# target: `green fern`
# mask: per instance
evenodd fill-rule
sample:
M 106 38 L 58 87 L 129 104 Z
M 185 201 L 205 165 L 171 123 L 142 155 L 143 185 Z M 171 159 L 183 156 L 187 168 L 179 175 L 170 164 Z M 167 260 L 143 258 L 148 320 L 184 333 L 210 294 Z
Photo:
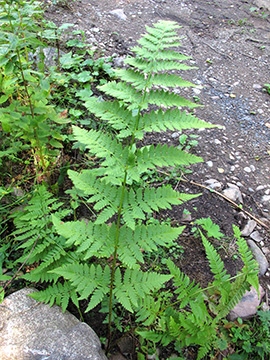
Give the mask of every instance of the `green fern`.
M 198 287 L 186 277 L 181 275 L 172 264 L 168 263 L 172 274 L 144 273 L 144 251 L 155 252 L 158 246 L 169 248 L 182 232 L 184 227 L 173 227 L 169 225 L 148 225 L 146 219 L 154 213 L 171 208 L 197 196 L 179 193 L 169 185 L 163 185 L 157 188 L 147 186 L 143 180 L 143 175 L 150 169 L 180 165 L 190 165 L 203 160 L 199 157 L 167 145 L 139 147 L 139 140 L 143 139 L 145 132 L 215 127 L 189 114 L 183 107 L 191 109 L 200 106 L 180 96 L 174 91 L 175 87 L 193 87 L 196 86 L 175 74 L 166 74 L 168 70 L 187 70 L 193 68 L 182 63 L 187 57 L 169 48 L 179 46 L 176 30 L 180 27 L 174 22 L 161 21 L 152 28 L 146 27 L 147 32 L 133 49 L 135 57 L 125 59 L 128 68 L 115 71 L 120 81 L 113 81 L 98 87 L 106 99 L 113 97 L 112 101 L 94 97 L 86 101 L 86 108 L 102 121 L 107 122 L 114 131 L 114 135 L 98 131 L 73 127 L 74 144 L 99 160 L 99 168 L 84 169 L 79 172 L 70 170 L 68 174 L 74 185 L 72 192 L 84 198 L 93 210 L 93 218 L 87 226 L 82 221 L 62 222 L 62 215 L 55 210 L 50 211 L 49 206 L 36 217 L 37 223 L 44 215 L 46 226 L 42 229 L 40 224 L 32 229 L 30 206 L 28 210 L 27 225 L 20 240 L 25 240 L 32 230 L 31 239 L 27 241 L 21 246 L 29 251 L 37 232 L 43 231 L 46 236 L 34 251 L 32 259 L 38 260 L 40 255 L 40 265 L 27 276 L 31 278 L 50 281 L 50 287 L 35 297 L 51 304 L 56 301 L 66 308 L 68 293 L 72 299 L 89 299 L 87 312 L 102 302 L 103 307 L 107 300 L 109 329 L 108 344 L 110 344 L 113 306 L 118 304 L 129 312 L 139 311 L 140 317 L 146 323 L 158 318 L 158 312 L 162 309 L 148 300 L 148 309 L 144 313 L 138 310 L 143 300 L 155 296 L 165 283 L 175 275 L 178 279 L 177 301 L 183 307 L 189 303 L 192 309 L 200 312 L 196 316 L 192 313 L 188 314 L 193 327 L 199 330 L 202 324 L 207 331 L 210 315 L 206 316 L 206 306 Z M 174 321 L 183 320 L 179 314 L 174 314 L 168 309 L 165 313 L 168 318 L 162 318 L 163 324 L 162 329 L 169 328 L 171 314 Z M 174 335 L 174 331 L 165 334 L 164 343 L 170 342 Z M 182 327 L 190 337 L 188 324 Z M 46 201 L 53 201 L 48 195 L 44 194 Z M 158 301 L 161 307 L 162 301 Z
M 151 326 L 152 331 L 138 330 L 138 334 L 147 340 L 165 345 L 171 342 L 175 344 L 176 348 L 183 348 L 192 345 L 199 345 L 197 360 L 204 358 L 212 348 L 218 347 L 219 333 L 219 326 L 221 326 L 221 320 L 225 318 L 229 312 L 241 299 L 245 292 L 252 285 L 258 290 L 259 286 L 258 277 L 258 267 L 245 241 L 241 236 L 240 230 L 234 226 L 234 232 L 239 248 L 239 253 L 244 263 L 244 267 L 238 273 L 235 277 L 229 276 L 224 268 L 224 264 L 217 252 L 201 231 L 199 231 L 203 243 L 210 268 L 214 276 L 214 281 L 205 289 L 203 289 L 177 268 L 170 259 L 166 262 L 171 275 L 173 276 L 173 283 L 175 287 L 173 299 L 178 299 L 173 301 L 169 298 L 164 304 L 164 295 L 163 293 L 154 300 L 147 300 L 146 304 L 141 303 L 137 313 L 138 317 L 137 320 L 144 326 Z M 211 221 L 196 221 L 205 226 L 205 230 L 212 236 L 211 229 L 215 229 L 218 237 L 220 233 Z

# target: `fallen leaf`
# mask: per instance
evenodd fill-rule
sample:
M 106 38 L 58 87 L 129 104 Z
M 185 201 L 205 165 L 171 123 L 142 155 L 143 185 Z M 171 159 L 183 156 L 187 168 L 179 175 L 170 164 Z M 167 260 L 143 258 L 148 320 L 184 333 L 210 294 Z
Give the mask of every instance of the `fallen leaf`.
M 60 113 L 60 117 L 67 118 L 67 114 L 68 110 L 66 109 Z

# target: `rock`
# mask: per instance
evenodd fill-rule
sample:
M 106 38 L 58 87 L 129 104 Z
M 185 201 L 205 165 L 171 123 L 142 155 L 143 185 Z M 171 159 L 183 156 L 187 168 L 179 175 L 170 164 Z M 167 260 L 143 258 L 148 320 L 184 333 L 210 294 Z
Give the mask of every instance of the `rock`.
M 199 95 L 201 92 L 201 90 L 197 88 L 193 88 L 192 90 L 195 95 Z
M 234 201 L 240 201 L 238 202 L 243 203 L 243 200 L 241 192 L 238 187 L 234 186 L 235 187 L 230 187 L 224 190 L 223 189 L 223 194 L 231 200 Z
M 251 165 L 249 166 L 252 172 L 254 172 L 256 169 L 254 165 Z
M 245 172 L 250 173 L 252 171 L 250 167 L 245 167 L 244 170 Z
M 24 196 L 24 193 L 22 189 L 18 187 L 13 187 L 13 194 L 18 197 L 20 197 Z
M 219 168 L 217 169 L 219 173 L 224 173 L 225 170 L 223 168 Z
M 256 191 L 258 191 L 262 190 L 267 186 L 263 185 L 259 185 L 256 189 Z
M 261 90 L 262 88 L 263 87 L 259 84 L 253 84 L 253 89 Z
M 270 251 L 268 247 L 263 247 L 261 248 L 264 254 L 267 255 L 270 253 Z
M 1 350 L 0 359 L 3 360 L 61 360 L 106 360 L 106 356 L 102 353 L 100 342 L 94 331 L 86 324 L 81 322 L 74 316 L 68 312 L 63 314 L 59 306 L 50 307 L 35 300 L 27 295 L 36 291 L 36 290 L 25 288 L 12 294 L 5 298 L 0 307 L 0 338 Z
M 267 270 L 269 266 L 269 264 L 265 256 L 261 250 L 255 243 L 253 240 L 247 240 L 247 242 L 253 254 L 256 261 L 258 262 L 259 266 L 259 273 L 260 275 L 264 275 Z
M 261 200 L 263 204 L 266 204 L 270 202 L 270 195 L 265 195 L 261 198 L 263 199 Z
M 124 66 L 124 58 L 125 60 L 126 56 L 120 56 L 118 57 L 117 57 L 113 59 L 113 63 L 115 67 L 120 67 L 120 68 Z
M 229 316 L 230 321 L 234 321 L 238 317 L 243 318 L 247 318 L 251 316 L 256 314 L 257 310 L 257 308 L 260 304 L 261 300 L 265 293 L 263 289 L 260 284 L 259 289 L 260 297 L 258 300 L 258 294 L 254 287 L 251 286 L 251 287 L 250 291 L 246 291 L 246 292 L 239 303 L 230 311 Z
M 82 221 L 84 221 L 86 225 L 88 225 L 90 221 L 89 219 L 84 217 L 81 217 L 77 220 Z
M 192 217 L 190 213 L 185 213 L 183 212 L 181 219 L 181 221 L 187 222 L 191 222 L 192 221 Z
M 111 14 L 119 18 L 120 19 L 125 21 L 127 18 L 127 17 L 124 13 L 123 9 L 116 9 L 111 11 L 110 10 L 110 14 Z
M 263 8 L 267 10 L 270 10 L 270 4 L 269 0 L 255 0 L 255 5 L 256 5 L 261 8 Z
M 263 241 L 263 238 L 258 231 L 255 231 L 251 233 L 250 236 L 251 239 L 257 242 Z
M 171 137 L 174 138 L 179 138 L 180 134 L 179 132 L 175 132 L 173 133 L 172 133 Z
M 215 190 L 218 190 L 222 188 L 222 184 L 218 181 L 215 179 L 209 179 L 204 182 L 206 183 L 208 188 Z
M 241 235 L 245 237 L 249 236 L 253 231 L 255 228 L 257 224 L 255 220 L 249 220 L 242 231 L 241 230 Z
M 213 162 L 211 161 L 207 161 L 206 163 L 208 167 L 211 167 L 209 168 L 213 167 Z
M 216 145 L 220 145 L 221 143 L 222 142 L 218 139 L 215 139 L 214 142 Z

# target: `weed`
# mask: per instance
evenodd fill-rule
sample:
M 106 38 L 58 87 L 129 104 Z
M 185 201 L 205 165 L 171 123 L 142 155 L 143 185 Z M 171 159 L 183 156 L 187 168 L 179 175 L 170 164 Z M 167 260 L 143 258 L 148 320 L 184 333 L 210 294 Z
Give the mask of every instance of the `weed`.
M 264 85 L 264 89 L 262 90 L 266 91 L 270 96 L 270 84 L 266 83 Z

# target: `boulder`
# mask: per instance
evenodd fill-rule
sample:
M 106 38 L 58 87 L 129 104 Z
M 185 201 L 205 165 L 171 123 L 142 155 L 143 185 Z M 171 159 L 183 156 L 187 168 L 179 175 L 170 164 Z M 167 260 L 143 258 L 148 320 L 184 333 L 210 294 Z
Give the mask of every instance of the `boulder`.
M 7 296 L 0 305 L 0 360 L 103 360 L 107 359 L 102 351 L 99 339 L 94 331 L 86 324 L 81 322 L 69 312 L 62 313 L 61 307 L 55 305 L 51 307 L 35 300 L 27 295 L 35 291 L 34 289 L 25 288 Z
M 244 319 L 252 316 L 256 314 L 258 306 L 260 305 L 261 300 L 265 293 L 263 289 L 260 284 L 259 289 L 260 296 L 258 299 L 258 294 L 254 287 L 251 287 L 250 291 L 246 291 L 246 292 L 239 303 L 230 311 L 229 316 L 230 321 L 233 321 L 239 317 Z

